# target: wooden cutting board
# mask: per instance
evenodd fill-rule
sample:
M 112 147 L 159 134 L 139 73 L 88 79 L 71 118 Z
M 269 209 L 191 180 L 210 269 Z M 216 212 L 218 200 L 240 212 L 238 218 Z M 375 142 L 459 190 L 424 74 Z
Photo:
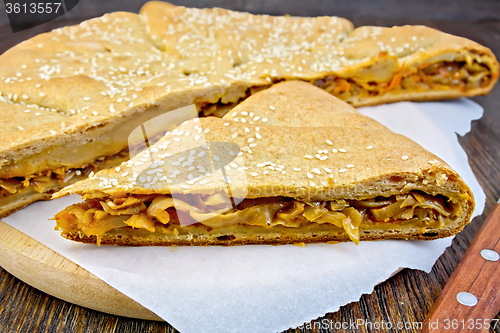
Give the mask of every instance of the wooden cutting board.
M 95 276 L 66 258 L 21 232 L 0 221 L 0 266 L 16 277 L 28 284 L 46 293 L 71 303 L 99 311 L 115 315 L 148 320 L 162 320 L 160 317 L 110 286 Z

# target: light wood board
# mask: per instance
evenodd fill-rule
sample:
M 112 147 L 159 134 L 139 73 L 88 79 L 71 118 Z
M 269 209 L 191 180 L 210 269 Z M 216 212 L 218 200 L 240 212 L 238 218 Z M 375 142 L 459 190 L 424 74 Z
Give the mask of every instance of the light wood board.
M 134 318 L 150 320 L 162 320 L 160 317 L 110 286 L 95 276 L 66 258 L 14 228 L 0 221 L 0 266 L 24 282 L 50 295 L 74 304 L 110 314 Z

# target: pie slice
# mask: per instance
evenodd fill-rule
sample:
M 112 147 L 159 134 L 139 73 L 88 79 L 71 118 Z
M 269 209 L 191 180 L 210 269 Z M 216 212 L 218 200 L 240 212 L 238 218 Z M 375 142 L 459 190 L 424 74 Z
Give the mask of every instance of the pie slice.
M 201 115 L 221 117 L 247 97 L 282 81 L 300 80 L 311 83 L 355 106 L 370 105 L 405 100 L 430 100 L 487 94 L 498 79 L 498 63 L 490 50 L 474 42 L 421 26 L 409 26 L 388 28 L 362 27 L 355 29 L 349 21 L 335 17 L 276 17 L 235 12 L 222 9 L 200 9 L 179 7 L 159 2 L 145 4 L 140 14 L 117 12 L 37 36 L 12 48 L 0 56 L 0 105 L 4 129 L 0 133 L 0 218 L 36 200 L 45 199 L 53 192 L 104 167 L 115 165 L 128 158 L 129 136 L 138 126 L 160 115 L 187 105 L 195 104 Z
M 101 171 L 88 179 L 69 186 L 55 194 L 54 198 L 76 193 L 82 196 L 84 201 L 68 207 L 55 216 L 57 227 L 67 239 L 88 243 L 123 245 L 210 245 L 275 244 L 345 241 L 392 239 L 412 239 L 427 240 L 454 235 L 468 223 L 474 208 L 473 194 L 457 173 L 444 162 L 404 136 L 394 133 L 323 91 L 309 84 L 298 82 L 285 82 L 252 96 L 235 108 L 239 121 L 212 117 L 191 119 L 168 133 L 154 145 L 119 167 Z M 330 127 L 284 127 L 279 119 L 287 114 L 309 126 L 325 124 Z M 274 112 L 277 120 L 270 117 Z

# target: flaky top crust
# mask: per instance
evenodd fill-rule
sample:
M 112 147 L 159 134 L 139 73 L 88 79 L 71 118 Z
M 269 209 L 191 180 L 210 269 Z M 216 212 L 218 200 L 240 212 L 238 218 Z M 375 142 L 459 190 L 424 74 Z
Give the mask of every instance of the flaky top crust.
M 187 121 L 169 133 L 153 146 L 117 168 L 100 171 L 95 176 L 70 186 L 55 194 L 55 198 L 75 193 L 91 198 L 115 197 L 137 194 L 212 194 L 218 191 L 226 191 L 228 185 L 224 179 L 228 177 L 231 195 L 237 198 L 251 198 L 283 196 L 305 200 L 364 199 L 409 192 L 416 189 L 434 195 L 441 194 L 459 202 L 472 194 L 461 178 L 444 162 L 409 139 L 393 132 L 341 102 L 332 101 L 331 108 L 324 108 L 328 101 L 321 104 L 314 103 L 300 115 L 301 119 L 307 119 L 310 113 L 322 115 L 332 123 L 338 118 L 337 126 L 323 127 L 296 127 L 268 126 L 265 114 L 270 110 L 279 116 L 283 110 L 293 109 L 299 99 L 296 95 L 309 96 L 314 102 L 319 96 L 327 100 L 336 98 L 309 84 L 300 82 L 284 82 L 250 97 L 238 106 L 238 111 L 246 117 L 252 112 L 254 117 L 262 117 L 253 123 L 210 117 Z M 314 125 L 322 122 L 321 118 L 316 118 Z M 274 100 L 269 96 L 284 96 Z M 211 168 L 211 162 L 215 165 L 215 172 Z M 220 161 L 218 168 L 214 161 Z
M 276 17 L 235 12 L 218 8 L 202 9 L 179 7 L 159 2 L 150 2 L 143 7 L 139 15 L 123 12 L 113 13 L 72 26 L 39 35 L 16 46 L 0 56 L 0 109 L 8 109 L 3 120 L 7 124 L 0 138 L 0 167 L 10 165 L 24 156 L 37 154 L 43 159 L 43 152 L 56 146 L 63 147 L 71 142 L 83 145 L 105 131 L 109 131 L 125 119 L 160 104 L 167 111 L 190 104 L 197 104 L 235 101 L 245 96 L 247 89 L 254 86 L 267 86 L 278 81 L 296 79 L 308 81 L 330 75 L 345 77 L 361 74 L 363 78 L 383 83 L 402 67 L 414 67 L 430 61 L 461 59 L 480 59 L 491 69 L 494 78 L 498 76 L 498 64 L 490 50 L 474 42 L 422 26 L 409 26 L 389 28 L 365 27 L 354 29 L 349 20 L 333 17 L 304 18 L 300 17 Z M 467 92 L 451 91 L 394 95 L 361 102 L 356 105 L 373 104 L 408 99 L 421 100 L 487 93 L 495 83 L 495 78 L 489 86 Z

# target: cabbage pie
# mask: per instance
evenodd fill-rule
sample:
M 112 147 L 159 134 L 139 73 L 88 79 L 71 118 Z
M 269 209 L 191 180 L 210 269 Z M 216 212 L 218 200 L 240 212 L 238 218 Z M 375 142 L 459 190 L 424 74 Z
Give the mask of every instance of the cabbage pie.
M 201 115 L 221 117 L 244 99 L 281 81 L 298 80 L 308 82 L 355 106 L 371 105 L 406 100 L 433 100 L 487 94 L 498 79 L 498 63 L 490 50 L 474 42 L 422 26 L 354 28 L 348 20 L 335 17 L 277 17 L 235 12 L 218 8 L 202 9 L 179 7 L 160 2 L 150 2 L 145 5 L 139 14 L 118 12 L 39 35 L 12 48 L 0 56 L 0 109 L 3 121 L 0 142 L 0 218 L 34 201 L 49 198 L 52 193 L 100 169 L 116 165 L 129 158 L 128 139 L 131 132 L 143 123 L 157 116 L 186 105 L 195 104 Z M 165 128 L 160 136 L 173 128 Z

